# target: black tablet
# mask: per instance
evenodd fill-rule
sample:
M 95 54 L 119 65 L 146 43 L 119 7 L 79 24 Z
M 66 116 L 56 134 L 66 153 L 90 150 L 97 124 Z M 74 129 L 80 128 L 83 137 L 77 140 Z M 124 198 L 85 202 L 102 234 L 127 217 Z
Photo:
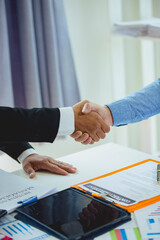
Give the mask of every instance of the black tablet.
M 20 213 L 26 216 L 40 224 L 44 228 L 50 231 L 61 239 L 86 239 L 93 236 L 96 236 L 102 233 L 110 230 L 127 221 L 131 219 L 130 215 L 127 211 L 113 205 L 102 200 L 97 199 L 93 198 L 88 195 L 73 188 L 69 188 L 42 199 L 30 204 L 21 207 L 16 210 Z

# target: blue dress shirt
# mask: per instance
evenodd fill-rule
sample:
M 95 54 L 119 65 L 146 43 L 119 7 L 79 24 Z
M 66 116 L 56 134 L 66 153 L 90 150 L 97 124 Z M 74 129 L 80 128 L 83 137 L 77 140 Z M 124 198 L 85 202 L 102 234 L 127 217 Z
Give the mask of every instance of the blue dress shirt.
M 144 120 L 150 117 L 159 113 L 160 113 L 160 78 L 152 83 L 138 91 L 135 92 L 122 99 L 121 99 L 106 105 L 110 108 L 113 118 L 113 126 L 119 126 L 137 122 Z

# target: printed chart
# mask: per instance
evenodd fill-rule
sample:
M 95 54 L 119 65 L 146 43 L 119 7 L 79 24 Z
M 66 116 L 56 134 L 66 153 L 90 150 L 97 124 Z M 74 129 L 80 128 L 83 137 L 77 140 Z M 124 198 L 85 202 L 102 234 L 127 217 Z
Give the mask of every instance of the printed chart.
M 48 237 L 49 237 L 49 235 L 23 222 L 16 219 L 11 215 L 8 215 L 0 219 L 0 232 L 3 234 L 13 238 L 13 239 L 20 240 L 35 240 L 44 239 Z
M 139 230 L 136 223 L 134 219 L 134 217 L 132 217 L 132 221 L 129 222 L 107 233 L 102 235 L 95 239 L 98 240 L 105 240 L 103 239 L 110 240 L 142 240 Z
M 145 240 L 160 240 L 160 202 L 153 204 L 149 206 L 139 210 L 135 212 L 136 219 L 140 229 L 141 234 Z
M 142 240 L 138 227 L 134 228 L 132 228 L 124 229 L 125 228 L 117 229 L 113 230 L 109 232 L 110 236 L 110 239 L 113 240 L 132 240 L 130 239 L 137 240 Z

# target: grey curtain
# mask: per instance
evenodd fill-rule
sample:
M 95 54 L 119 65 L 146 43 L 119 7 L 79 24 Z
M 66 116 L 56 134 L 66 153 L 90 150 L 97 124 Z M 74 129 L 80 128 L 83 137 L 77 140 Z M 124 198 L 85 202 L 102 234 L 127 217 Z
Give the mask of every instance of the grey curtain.
M 79 91 L 75 71 L 69 38 L 63 3 L 63 0 L 0 0 L 0 106 L 13 106 L 30 108 L 35 107 L 55 107 L 70 106 L 79 101 L 80 99 Z

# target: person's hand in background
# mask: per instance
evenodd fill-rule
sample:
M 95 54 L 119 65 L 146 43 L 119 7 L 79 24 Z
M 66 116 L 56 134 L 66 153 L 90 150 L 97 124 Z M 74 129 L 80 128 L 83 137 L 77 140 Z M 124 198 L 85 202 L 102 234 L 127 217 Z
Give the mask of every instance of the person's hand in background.
M 87 141 L 88 137 L 89 139 L 88 143 L 91 143 L 93 139 L 94 143 L 95 142 L 99 141 L 99 139 L 104 139 L 105 137 L 105 133 L 107 133 L 110 131 L 110 127 L 106 124 L 100 115 L 96 112 L 91 110 L 86 113 L 88 114 L 83 113 L 82 110 L 84 108 L 85 104 L 89 104 L 90 103 L 86 100 L 87 101 L 83 101 L 73 106 L 74 116 L 75 114 L 75 130 L 73 134 L 71 136 L 77 139 L 78 138 L 80 142 L 81 137 L 81 133 L 83 133 L 83 142 Z
M 110 126 L 114 125 L 113 124 L 113 120 L 112 115 L 110 109 L 106 106 L 102 106 L 95 103 L 92 103 L 88 101 L 84 104 L 82 111 L 82 113 L 87 114 L 93 112 L 95 112 L 99 114 L 105 122 L 107 125 L 109 130 L 110 130 Z M 70 136 L 72 137 L 77 141 L 82 143 L 83 144 L 93 144 L 94 142 L 94 141 L 88 133 L 83 133 L 80 131 L 76 131 Z
M 24 171 L 28 174 L 30 178 L 34 178 L 36 174 L 36 171 L 41 170 L 47 170 L 47 171 L 62 175 L 68 175 L 68 173 L 74 173 L 76 172 L 76 168 L 75 168 L 71 165 L 70 164 L 54 160 L 53 158 L 46 156 L 42 156 L 38 154 L 31 154 L 23 160 L 22 164 Z

